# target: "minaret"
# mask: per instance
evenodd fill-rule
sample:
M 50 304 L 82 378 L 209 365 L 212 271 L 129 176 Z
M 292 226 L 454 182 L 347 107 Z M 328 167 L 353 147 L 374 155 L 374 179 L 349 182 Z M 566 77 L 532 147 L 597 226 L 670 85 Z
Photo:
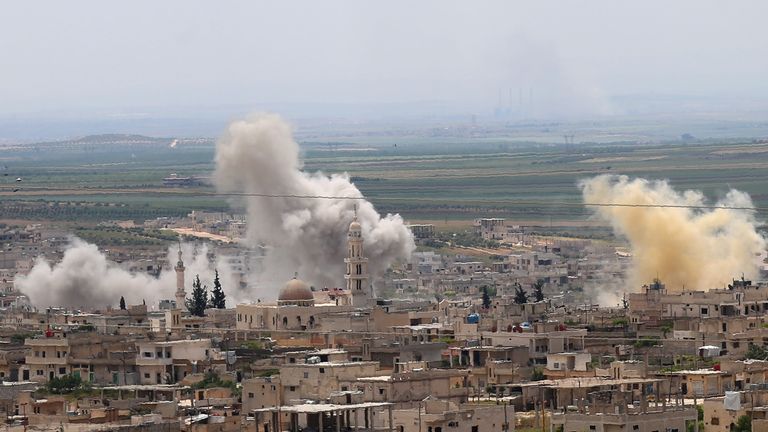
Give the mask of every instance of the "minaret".
M 184 287 L 185 283 L 185 279 L 184 275 L 185 269 L 184 264 L 182 260 L 182 254 L 180 241 L 179 239 L 178 261 L 175 267 L 176 275 L 176 290 L 175 294 L 176 306 L 179 309 L 183 309 L 185 305 L 186 297 L 186 293 Z
M 363 242 L 361 226 L 357 219 L 356 205 L 355 210 L 354 218 L 349 227 L 348 234 L 348 257 L 344 259 L 346 266 L 346 272 L 345 276 L 346 284 L 346 289 L 352 293 L 354 306 L 366 306 L 368 302 L 372 297 L 371 288 L 369 283 L 368 266 L 368 258 L 364 257 L 363 250 Z

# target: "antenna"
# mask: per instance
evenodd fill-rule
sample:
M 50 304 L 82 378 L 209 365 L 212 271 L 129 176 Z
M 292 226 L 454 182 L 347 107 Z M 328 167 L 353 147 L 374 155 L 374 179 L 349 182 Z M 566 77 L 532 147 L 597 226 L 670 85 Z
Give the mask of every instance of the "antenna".
M 357 204 L 354 204 L 353 206 L 354 216 L 354 220 L 357 220 Z

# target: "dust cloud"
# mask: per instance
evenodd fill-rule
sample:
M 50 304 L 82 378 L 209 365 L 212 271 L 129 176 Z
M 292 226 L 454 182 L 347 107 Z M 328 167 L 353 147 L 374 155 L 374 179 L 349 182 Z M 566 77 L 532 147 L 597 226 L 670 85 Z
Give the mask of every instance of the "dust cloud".
M 766 239 L 758 232 L 752 201 L 748 194 L 732 189 L 712 206 L 700 191 L 688 190 L 681 192 L 674 190 L 667 181 L 652 181 L 640 178 L 631 179 L 626 176 L 602 175 L 579 182 L 585 204 L 618 204 L 622 206 L 589 206 L 596 216 L 610 223 L 615 233 L 627 239 L 631 245 L 632 259 L 627 282 L 631 291 L 659 277 L 671 292 L 685 289 L 705 290 L 721 288 L 743 274 L 746 278 L 756 278 L 759 272 L 758 255 L 766 249 Z M 715 208 L 689 208 L 693 206 L 737 207 L 741 209 Z M 674 207 L 640 207 L 649 205 L 678 206 Z
M 344 258 L 346 254 L 346 235 L 356 207 L 364 241 L 364 250 L 369 260 L 371 274 L 379 274 L 389 267 L 395 260 L 408 257 L 415 247 L 412 235 L 400 215 L 381 216 L 345 174 L 310 173 L 302 171 L 299 145 L 294 141 L 290 125 L 276 114 L 256 114 L 245 119 L 232 122 L 217 143 L 214 182 L 220 192 L 247 195 L 242 197 L 247 210 L 248 229 L 246 243 L 253 247 L 265 245 L 266 254 L 261 272 L 248 282 L 257 287 L 258 297 L 275 298 L 278 288 L 296 272 L 308 283 L 316 287 L 342 287 L 344 278 Z M 262 194 L 277 195 L 272 197 L 256 196 Z M 345 199 L 336 197 L 347 197 L 360 199 Z

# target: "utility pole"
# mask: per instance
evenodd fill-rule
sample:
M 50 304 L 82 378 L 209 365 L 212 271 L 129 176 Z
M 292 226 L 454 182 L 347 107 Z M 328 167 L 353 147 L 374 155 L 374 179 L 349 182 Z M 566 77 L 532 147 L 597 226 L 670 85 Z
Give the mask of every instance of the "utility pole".
M 421 401 L 419 401 L 418 406 L 418 416 L 419 428 L 419 432 L 422 432 L 422 426 L 421 407 Z
M 502 428 L 503 432 L 508 432 L 509 430 L 507 407 L 508 404 L 506 400 L 504 400 L 504 423 Z

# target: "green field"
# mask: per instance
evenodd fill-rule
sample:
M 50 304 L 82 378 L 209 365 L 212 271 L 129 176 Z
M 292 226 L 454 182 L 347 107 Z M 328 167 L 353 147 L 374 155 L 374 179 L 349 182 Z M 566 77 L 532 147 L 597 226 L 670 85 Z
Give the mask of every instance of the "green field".
M 355 142 L 348 138 L 336 147 L 316 140 L 303 146 L 305 172 L 348 173 L 356 184 L 381 212 L 400 213 L 410 220 L 467 220 L 479 217 L 504 217 L 529 225 L 551 226 L 584 224 L 591 213 L 580 205 L 581 199 L 576 184 L 580 179 L 606 173 L 670 180 L 677 189 L 699 189 L 715 200 L 733 187 L 748 192 L 759 207 L 768 207 L 768 143 L 749 140 L 731 140 L 659 144 L 616 143 L 546 144 L 502 139 L 442 138 L 419 139 L 419 145 L 412 138 L 394 136 L 379 144 L 371 144 L 371 138 Z M 64 146 L 53 143 L 4 149 L 0 161 L 4 168 L 0 186 L 2 203 L 0 218 L 7 220 L 74 220 L 82 222 L 95 222 L 107 219 L 140 219 L 183 215 L 193 210 L 232 212 L 227 197 L 216 196 L 212 187 L 173 189 L 162 187 L 162 178 L 171 173 L 209 177 L 213 168 L 214 142 L 204 140 L 170 149 L 162 139 L 139 144 L 79 145 L 75 143 Z M 761 210 L 758 215 L 765 219 L 768 215 Z M 13 181 L 22 176 L 21 184 Z

